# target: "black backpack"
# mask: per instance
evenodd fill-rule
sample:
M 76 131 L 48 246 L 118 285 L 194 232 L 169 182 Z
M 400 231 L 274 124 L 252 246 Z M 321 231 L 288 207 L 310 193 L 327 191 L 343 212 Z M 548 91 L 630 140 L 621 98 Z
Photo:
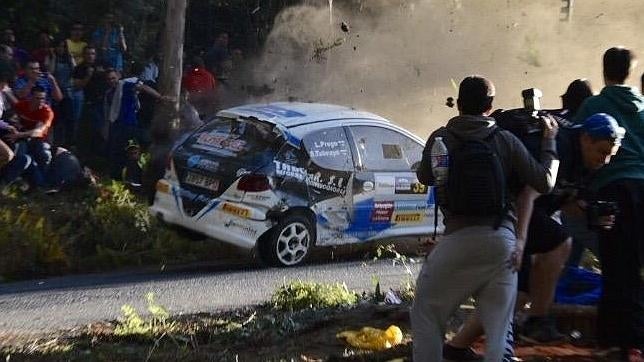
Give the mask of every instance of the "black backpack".
M 448 128 L 445 128 L 448 138 L 449 162 L 449 170 L 445 206 L 451 215 L 476 216 L 498 215 L 494 228 L 498 228 L 507 212 L 506 179 L 501 160 L 493 143 L 494 137 L 499 130 L 496 125 L 492 131 L 485 139 L 467 138 L 454 132 Z

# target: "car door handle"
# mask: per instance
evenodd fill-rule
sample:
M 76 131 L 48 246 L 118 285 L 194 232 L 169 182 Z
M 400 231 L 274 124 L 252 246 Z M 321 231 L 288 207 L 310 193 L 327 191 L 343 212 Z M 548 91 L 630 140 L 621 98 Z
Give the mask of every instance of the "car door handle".
M 366 191 L 372 191 L 374 188 L 374 183 L 370 181 L 367 181 L 363 182 L 363 190 Z

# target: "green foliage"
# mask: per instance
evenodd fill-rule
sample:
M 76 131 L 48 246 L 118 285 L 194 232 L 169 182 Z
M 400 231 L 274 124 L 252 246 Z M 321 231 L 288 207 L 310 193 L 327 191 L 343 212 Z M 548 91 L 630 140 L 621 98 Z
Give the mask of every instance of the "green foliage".
M 142 318 L 137 312 L 135 308 L 130 305 L 123 305 L 121 308 L 123 315 L 120 319 L 114 331 L 114 335 L 121 336 L 135 335 L 152 336 L 170 333 L 176 329 L 176 323 L 167 321 L 169 317 L 168 311 L 161 305 L 157 303 L 154 298 L 154 294 L 150 292 L 146 294 L 147 307 L 150 317 L 146 319 Z
M 314 309 L 327 308 L 334 308 L 353 305 L 357 303 L 358 297 L 356 293 L 348 290 L 345 284 L 329 284 L 310 282 L 306 282 L 298 280 L 282 286 L 277 289 L 273 294 L 271 300 L 275 308 L 281 310 L 290 310 L 292 311 L 310 308 Z
M 61 245 L 59 237 L 41 215 L 35 214 L 28 209 L 14 210 L 5 208 L 0 210 L 0 276 L 7 278 L 14 278 L 26 273 L 33 275 L 43 275 L 54 272 L 59 272 L 67 268 L 69 261 Z
M 0 280 L 8 280 L 62 274 L 69 272 L 86 272 L 116 269 L 123 266 L 160 265 L 220 259 L 223 254 L 232 250 L 207 240 L 193 241 L 183 238 L 168 228 L 160 225 L 148 213 L 145 202 L 132 193 L 121 183 L 113 183 L 52 195 L 44 195 L 37 192 L 25 195 L 16 190 L 7 190 L 0 195 Z

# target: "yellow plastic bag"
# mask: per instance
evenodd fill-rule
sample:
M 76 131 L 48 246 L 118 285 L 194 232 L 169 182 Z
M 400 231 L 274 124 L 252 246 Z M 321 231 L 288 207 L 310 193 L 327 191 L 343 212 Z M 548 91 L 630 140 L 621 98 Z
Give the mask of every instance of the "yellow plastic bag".
M 403 335 L 401 329 L 395 325 L 391 325 L 385 330 L 369 327 L 364 327 L 358 331 L 352 331 L 350 330 L 341 332 L 336 335 L 337 338 L 342 338 L 346 339 L 346 342 L 353 347 L 369 350 L 384 350 L 401 343 Z

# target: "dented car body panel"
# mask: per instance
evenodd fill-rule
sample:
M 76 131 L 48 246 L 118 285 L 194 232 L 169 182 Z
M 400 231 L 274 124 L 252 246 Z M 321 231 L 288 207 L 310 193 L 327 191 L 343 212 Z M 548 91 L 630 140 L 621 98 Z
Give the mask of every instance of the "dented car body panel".
M 377 239 L 405 236 L 426 236 L 434 231 L 434 190 L 419 183 L 412 167 L 420 161 L 424 145 L 420 138 L 376 115 L 339 106 L 307 103 L 273 103 L 237 107 L 222 111 L 213 119 L 174 147 L 165 177 L 158 182 L 155 200 L 149 211 L 169 224 L 176 224 L 216 239 L 249 249 L 254 248 L 262 236 L 269 234 L 283 216 L 295 210 L 309 218 L 314 226 L 314 244 L 320 246 L 368 242 Z

